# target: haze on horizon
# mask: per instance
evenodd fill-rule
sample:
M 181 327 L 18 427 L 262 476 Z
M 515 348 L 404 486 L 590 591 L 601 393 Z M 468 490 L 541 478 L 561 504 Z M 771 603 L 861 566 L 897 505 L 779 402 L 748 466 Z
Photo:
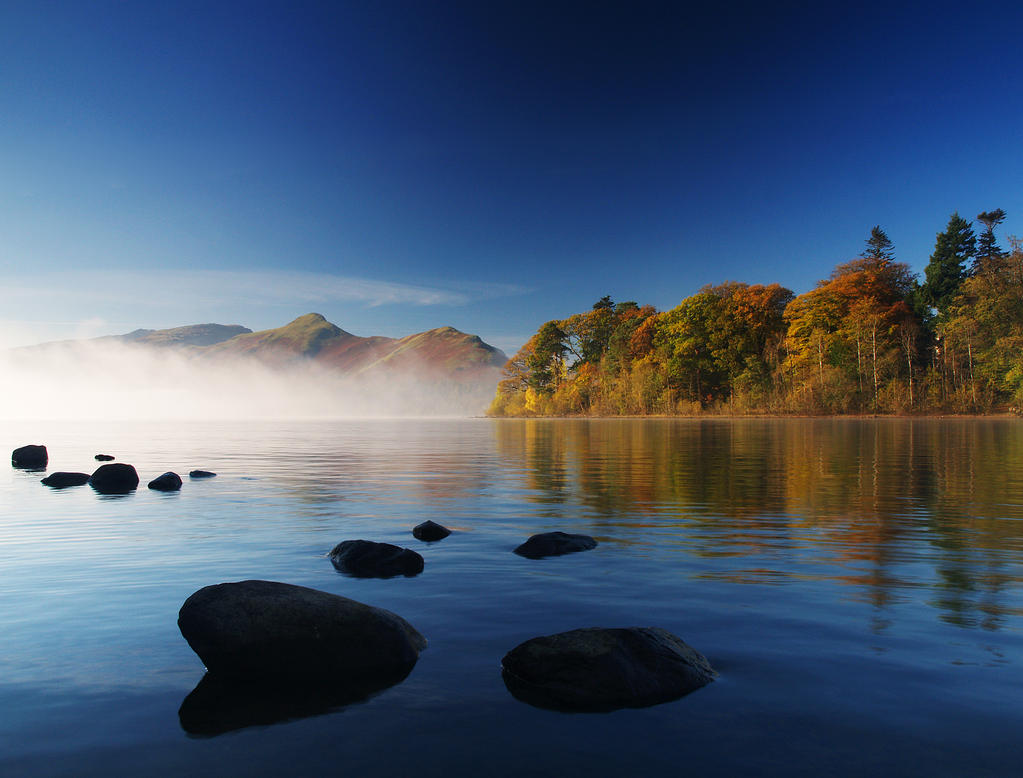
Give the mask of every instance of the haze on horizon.
M 799 293 L 860 252 L 873 224 L 881 225 L 894 242 L 896 258 L 921 272 L 949 215 L 1004 208 L 1003 238 L 1021 231 L 1019 136 L 1023 105 L 1016 40 L 1023 7 L 975 10 L 954 3 L 638 3 L 290 2 L 172 4 L 14 1 L 0 8 L 0 347 L 211 322 L 266 329 L 313 309 L 355 334 L 399 336 L 450 324 L 512 354 L 543 322 L 585 309 L 604 295 L 670 308 L 705 284 L 730 280 L 781 284 Z

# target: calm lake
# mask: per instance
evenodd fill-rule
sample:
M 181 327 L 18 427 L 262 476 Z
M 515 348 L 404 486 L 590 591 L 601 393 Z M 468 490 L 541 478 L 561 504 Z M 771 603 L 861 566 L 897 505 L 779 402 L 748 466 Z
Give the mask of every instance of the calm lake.
M 1 423 L 5 451 L 31 442 L 48 445 L 51 470 L 93 471 L 100 451 L 137 466 L 143 487 L 127 496 L 101 496 L 87 486 L 54 491 L 39 484 L 42 473 L 0 468 L 0 775 L 641 775 L 662 769 L 670 775 L 1013 775 L 1023 763 L 1023 425 L 1014 420 L 465 420 L 146 424 Z M 202 585 L 256 578 L 301 584 L 393 610 L 430 640 L 408 679 L 362 702 L 333 709 L 316 701 L 291 705 L 274 724 L 257 698 L 242 703 L 260 723 L 215 735 L 185 731 L 178 710 L 205 672 L 175 625 L 181 602 Z M 533 707 L 512 697 L 501 680 L 500 657 L 527 638 L 587 626 L 660 626 L 707 655 L 721 679 L 673 703 L 607 713 L 563 713 Z M 326 556 L 335 543 L 355 537 L 400 544 L 423 553 L 426 570 L 413 578 L 357 579 L 338 574 Z M 592 551 L 537 561 L 511 553 L 530 534 L 551 530 L 588 533 L 600 542 Z M 186 482 L 179 493 L 153 493 L 144 484 L 167 469 L 183 474 L 194 468 L 214 470 L 217 478 Z M 456 531 L 438 544 L 415 541 L 410 528 L 429 518 Z

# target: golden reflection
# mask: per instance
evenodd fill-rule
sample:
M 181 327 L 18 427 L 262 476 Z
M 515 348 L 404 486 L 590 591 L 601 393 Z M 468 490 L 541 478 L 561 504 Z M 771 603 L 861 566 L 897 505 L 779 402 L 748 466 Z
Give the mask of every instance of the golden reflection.
M 1023 553 L 1023 425 L 1010 419 L 750 420 L 679 419 L 659 420 L 502 420 L 494 426 L 500 460 L 521 472 L 529 501 L 575 505 L 597 532 L 622 543 L 636 542 L 637 530 L 672 531 L 661 543 L 684 546 L 693 555 L 721 558 L 780 554 L 779 569 L 737 566 L 707 575 L 738 582 L 781 583 L 802 577 L 821 577 L 856 588 L 853 597 L 866 599 L 879 610 L 897 606 L 906 596 L 926 597 L 949 624 L 998 630 L 1009 616 L 1021 615 L 1019 604 L 1008 596 L 1021 583 L 1019 559 Z M 793 560 L 808 555 L 817 567 L 803 571 Z

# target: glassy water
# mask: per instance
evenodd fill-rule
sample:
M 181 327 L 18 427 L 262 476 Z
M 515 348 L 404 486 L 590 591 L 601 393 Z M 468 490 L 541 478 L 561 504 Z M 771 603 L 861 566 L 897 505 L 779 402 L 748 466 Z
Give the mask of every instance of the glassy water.
M 100 451 L 137 466 L 144 488 L 123 497 L 100 496 L 87 486 L 54 491 L 39 484 L 40 473 L 0 469 L 0 775 L 277 774 L 437 775 L 640 774 L 653 770 L 706 775 L 1018 774 L 1023 746 L 1023 425 L 1010 420 L 571 420 L 473 420 L 109 425 L 3 423 L 0 438 L 7 451 L 27 443 L 47 443 L 52 470 L 92 471 Z M 178 707 L 204 675 L 202 665 L 177 631 L 177 609 L 193 591 L 208 584 L 253 578 L 280 580 L 340 594 L 400 613 L 431 641 L 407 680 L 362 702 L 330 710 L 291 708 L 287 720 L 211 736 L 189 735 L 179 722 Z M 704 652 L 721 679 L 671 704 L 599 714 L 570 714 L 534 708 L 510 696 L 500 677 L 500 657 L 527 638 L 585 626 L 660 626 Z M 326 555 L 337 542 L 357 537 L 412 547 L 426 557 L 426 570 L 415 578 L 357 579 L 337 574 Z M 529 561 L 510 552 L 530 534 L 555 529 L 594 535 L 597 549 L 563 557 Z M 169 469 L 184 474 L 195 467 L 217 471 L 216 479 L 186 482 L 180 493 L 149 492 L 144 482 Z M 411 527 L 428 518 L 456 530 L 439 544 L 412 539 Z

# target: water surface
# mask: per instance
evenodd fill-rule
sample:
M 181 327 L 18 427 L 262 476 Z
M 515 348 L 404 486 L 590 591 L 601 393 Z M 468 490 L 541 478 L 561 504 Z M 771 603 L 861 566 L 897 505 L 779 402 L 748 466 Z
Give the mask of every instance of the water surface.
M 143 488 L 128 496 L 99 496 L 87 486 L 53 491 L 37 483 L 42 473 L 0 470 L 0 773 L 13 775 L 260 774 L 636 774 L 655 769 L 709 775 L 1015 774 L 1023 754 L 1018 733 L 1023 726 L 1023 426 L 1011 420 L 472 420 L 185 424 L 3 423 L 6 450 L 28 443 L 47 443 L 52 470 L 94 470 L 93 453 L 108 452 L 138 467 Z M 203 667 L 176 630 L 176 612 L 187 596 L 203 585 L 253 577 L 319 588 L 394 610 L 431 641 L 407 679 L 359 704 L 291 712 L 287 721 L 202 738 L 183 731 L 177 709 L 203 676 Z M 599 714 L 568 714 L 534 708 L 511 697 L 500 678 L 500 658 L 523 639 L 581 626 L 634 626 L 668 628 L 705 654 L 722 675 L 719 681 L 671 704 Z M 414 578 L 358 579 L 338 575 L 325 555 L 335 543 L 357 537 L 414 547 L 427 559 L 424 573 Z M 530 534 L 555 529 L 594 535 L 598 548 L 560 558 L 529 561 L 510 552 Z M 151 493 L 144 482 L 169 469 L 183 474 L 194 468 L 215 470 L 216 479 L 186 482 L 180 493 Z M 440 543 L 424 544 L 411 537 L 411 527 L 428 518 L 456 530 Z

